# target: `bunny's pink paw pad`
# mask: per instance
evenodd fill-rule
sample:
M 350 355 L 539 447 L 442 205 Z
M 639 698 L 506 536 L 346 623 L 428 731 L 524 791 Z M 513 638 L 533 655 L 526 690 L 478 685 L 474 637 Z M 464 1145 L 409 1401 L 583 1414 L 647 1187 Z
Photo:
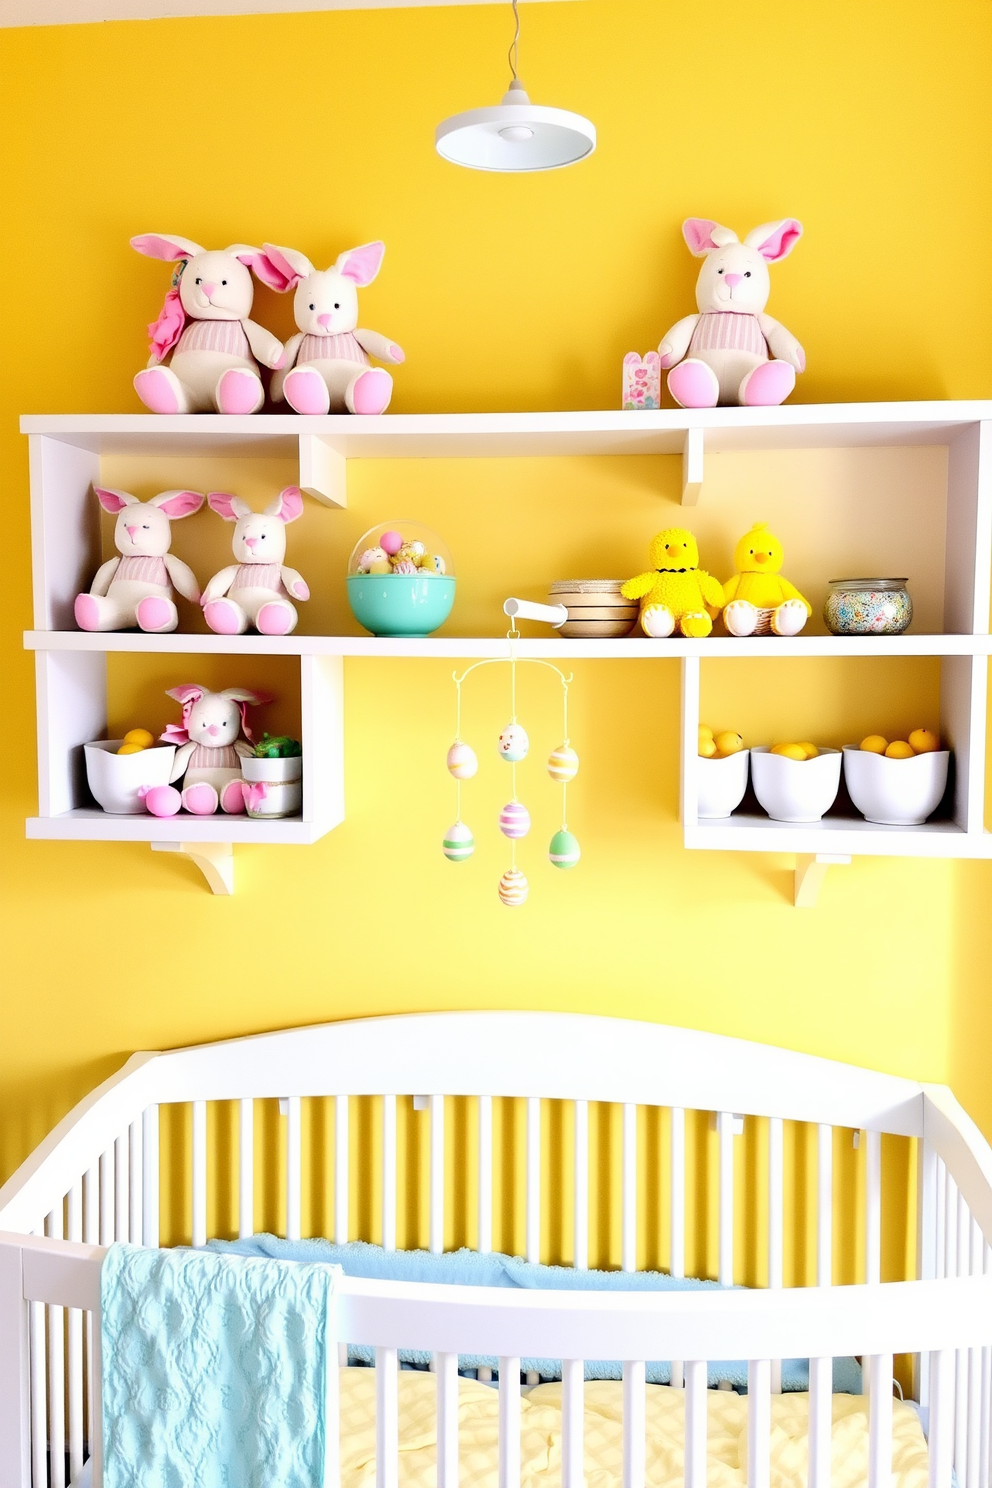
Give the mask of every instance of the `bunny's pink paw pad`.
M 182 794 L 182 804 L 185 810 L 193 814 L 204 816 L 214 814 L 218 806 L 218 795 L 214 787 L 206 782 L 199 782 L 187 788 Z
M 216 391 L 216 401 L 218 409 L 222 414 L 235 415 L 245 415 L 254 413 L 261 407 L 264 400 L 264 392 L 260 379 L 252 372 L 238 368 L 230 368 L 220 377 Z
M 134 386 L 139 398 L 146 407 L 154 413 L 166 415 L 176 414 L 182 411 L 182 402 L 181 387 L 174 375 L 167 368 L 157 367 L 139 372 L 134 379 Z
M 273 601 L 261 605 L 256 617 L 256 627 L 261 634 L 279 636 L 289 634 L 294 628 L 298 618 L 293 608 L 282 602 Z
M 689 359 L 678 364 L 668 375 L 668 388 L 677 403 L 684 408 L 701 408 L 716 407 L 719 397 L 719 385 L 716 375 L 706 363 L 695 359 Z
M 243 813 L 245 809 L 244 795 L 241 780 L 235 780 L 229 782 L 223 789 L 220 799 L 221 809 L 227 814 L 236 814 Z
M 204 609 L 204 615 L 207 625 L 213 632 L 224 635 L 240 634 L 243 628 L 241 612 L 232 602 L 222 599 L 208 603 Z
M 361 374 L 350 390 L 350 401 L 353 412 L 357 414 L 375 415 L 384 413 L 390 402 L 393 385 L 392 378 L 381 369 L 375 368 Z
M 99 629 L 99 605 L 97 600 L 92 594 L 77 594 L 74 603 L 74 617 L 79 628 L 86 631 L 95 631 Z
M 157 596 L 148 596 L 139 602 L 136 612 L 137 624 L 142 631 L 150 633 L 161 633 L 170 632 L 176 628 L 178 623 L 178 615 L 175 605 L 170 601 Z
M 758 365 L 741 383 L 739 398 L 742 406 L 778 406 L 790 395 L 795 386 L 796 374 L 792 366 L 783 361 L 775 360 Z
M 284 396 L 291 407 L 298 413 L 306 415 L 319 415 L 328 413 L 330 402 L 329 392 L 320 374 L 311 368 L 296 368 L 287 375 L 283 386 Z

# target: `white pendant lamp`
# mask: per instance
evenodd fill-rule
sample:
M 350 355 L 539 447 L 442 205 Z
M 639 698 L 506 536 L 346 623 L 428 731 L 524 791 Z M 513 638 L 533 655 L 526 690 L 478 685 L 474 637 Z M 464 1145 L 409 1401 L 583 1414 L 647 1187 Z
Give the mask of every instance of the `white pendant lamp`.
M 467 111 L 442 121 L 436 128 L 435 141 L 438 153 L 450 162 L 472 169 L 501 172 L 524 172 L 550 170 L 573 164 L 591 154 L 596 146 L 596 127 L 583 116 L 565 110 L 532 104 L 516 72 L 520 25 L 516 0 L 512 0 L 516 31 L 508 54 L 512 78 L 509 89 L 498 106 Z

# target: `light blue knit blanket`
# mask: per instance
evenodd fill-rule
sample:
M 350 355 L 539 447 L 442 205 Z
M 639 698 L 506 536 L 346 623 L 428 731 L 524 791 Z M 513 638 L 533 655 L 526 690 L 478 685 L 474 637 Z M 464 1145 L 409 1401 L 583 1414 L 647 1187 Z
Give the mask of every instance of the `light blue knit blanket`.
M 290 1266 L 278 1261 L 187 1250 L 169 1251 L 114 1245 L 108 1250 L 101 1272 L 104 1449 L 103 1488 L 323 1488 L 328 1313 L 333 1304 L 335 1273 L 323 1265 Z
M 424 1251 L 387 1251 L 361 1240 L 338 1246 L 324 1239 L 285 1240 L 267 1233 L 242 1240 L 207 1242 L 213 1252 L 310 1263 L 327 1261 L 340 1266 L 345 1275 L 373 1279 L 494 1287 L 597 1291 L 677 1291 L 720 1290 L 718 1282 L 691 1278 L 677 1278 L 661 1272 L 584 1271 L 562 1266 L 544 1266 L 499 1253 L 479 1253 L 466 1248 L 440 1255 Z M 709 1361 L 708 1380 L 711 1387 L 724 1382 L 746 1391 L 748 1370 L 747 1361 Z M 855 1394 L 861 1393 L 861 1368 L 854 1358 L 835 1358 L 833 1365 L 833 1391 Z M 782 1390 L 805 1391 L 809 1386 L 808 1359 L 782 1360 Z M 586 1361 L 585 1379 L 620 1379 L 623 1373 L 620 1361 Z M 545 1379 L 561 1378 L 561 1360 L 545 1358 L 522 1359 L 521 1369 L 538 1373 Z M 499 1367 L 496 1357 L 463 1354 L 458 1357 L 461 1371 Z M 656 1384 L 670 1383 L 670 1360 L 647 1363 L 647 1381 Z M 374 1348 L 358 1343 L 348 1343 L 349 1363 L 374 1363 Z M 400 1351 L 401 1362 L 426 1368 L 431 1356 L 424 1350 L 406 1349 Z

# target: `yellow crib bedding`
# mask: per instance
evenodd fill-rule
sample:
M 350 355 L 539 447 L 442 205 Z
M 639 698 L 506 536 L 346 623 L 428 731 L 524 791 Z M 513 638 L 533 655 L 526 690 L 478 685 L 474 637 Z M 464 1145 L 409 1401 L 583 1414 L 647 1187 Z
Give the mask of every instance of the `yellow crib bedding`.
M 436 1382 L 433 1374 L 401 1370 L 398 1379 L 399 1415 L 399 1488 L 436 1488 Z M 341 1488 L 364 1488 L 375 1476 L 375 1370 L 355 1367 L 340 1369 Z M 561 1480 L 562 1386 L 558 1381 L 533 1388 L 521 1401 L 521 1488 L 553 1488 Z M 460 1488 L 498 1488 L 498 1392 L 471 1379 L 459 1379 Z M 619 1488 L 621 1480 L 622 1383 L 614 1381 L 592 1381 L 585 1384 L 585 1467 L 587 1488 Z M 646 1481 L 650 1488 L 681 1488 L 684 1480 L 683 1425 L 685 1393 L 665 1386 L 646 1387 Z M 708 1393 L 708 1488 L 746 1488 L 747 1440 L 747 1398 L 730 1392 L 712 1391 Z M 772 1397 L 771 1488 L 799 1488 L 807 1482 L 808 1438 L 808 1396 L 802 1392 Z M 860 1396 L 837 1395 L 833 1397 L 832 1488 L 865 1488 L 868 1469 L 867 1399 Z M 893 1401 L 893 1488 L 927 1488 L 928 1450 L 917 1415 L 909 1405 Z

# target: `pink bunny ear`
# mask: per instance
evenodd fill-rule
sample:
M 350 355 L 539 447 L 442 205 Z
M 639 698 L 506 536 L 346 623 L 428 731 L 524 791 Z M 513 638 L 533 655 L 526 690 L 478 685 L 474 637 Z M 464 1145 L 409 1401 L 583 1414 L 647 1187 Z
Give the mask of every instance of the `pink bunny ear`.
M 208 504 L 213 511 L 227 521 L 236 522 L 239 518 L 250 514 L 251 508 L 237 496 L 222 492 L 210 492 L 207 497 Z
M 234 244 L 226 250 L 252 271 L 260 281 L 282 293 L 287 287 L 284 281 L 285 277 L 277 266 L 272 263 L 265 251 L 248 245 Z
M 190 706 L 204 696 L 206 689 L 197 684 L 181 684 L 175 688 L 166 690 L 166 694 L 179 702 L 185 708 L 187 704 Z
M 703 256 L 711 251 L 715 251 L 718 245 L 713 239 L 712 231 L 720 225 L 709 219 L 688 218 L 682 224 L 683 236 L 693 256 Z
M 386 246 L 380 241 L 375 241 L 340 255 L 335 266 L 340 273 L 354 281 L 358 286 L 364 286 L 373 281 L 380 269 Z
M 117 514 L 127 506 L 135 504 L 139 504 L 138 499 L 129 493 L 111 488 L 94 487 L 94 492 L 102 507 L 111 514 Z
M 134 237 L 130 240 L 130 245 L 143 255 L 168 261 L 184 258 L 188 259 L 206 251 L 200 246 L 192 241 L 175 235 L 155 234 L 147 234 Z
M 790 253 L 803 232 L 801 224 L 794 219 L 783 219 L 777 222 L 764 224 L 754 229 L 746 235 L 744 241 L 746 245 L 757 249 L 768 263 L 779 261 Z
M 290 523 L 302 515 L 304 506 L 302 492 L 298 486 L 287 486 L 265 509 L 266 514 L 279 516 L 284 523 Z
M 149 504 L 157 506 L 171 519 L 175 520 L 192 514 L 199 510 L 205 499 L 202 494 L 187 490 L 170 490 L 152 497 Z
M 295 250 L 265 243 L 262 251 L 273 277 L 264 281 L 280 292 L 286 292 L 295 288 L 302 279 L 313 272 L 313 266 L 305 256 Z
M 261 706 L 271 703 L 273 699 L 272 695 L 244 688 L 229 688 L 223 690 L 220 695 L 246 705 Z

